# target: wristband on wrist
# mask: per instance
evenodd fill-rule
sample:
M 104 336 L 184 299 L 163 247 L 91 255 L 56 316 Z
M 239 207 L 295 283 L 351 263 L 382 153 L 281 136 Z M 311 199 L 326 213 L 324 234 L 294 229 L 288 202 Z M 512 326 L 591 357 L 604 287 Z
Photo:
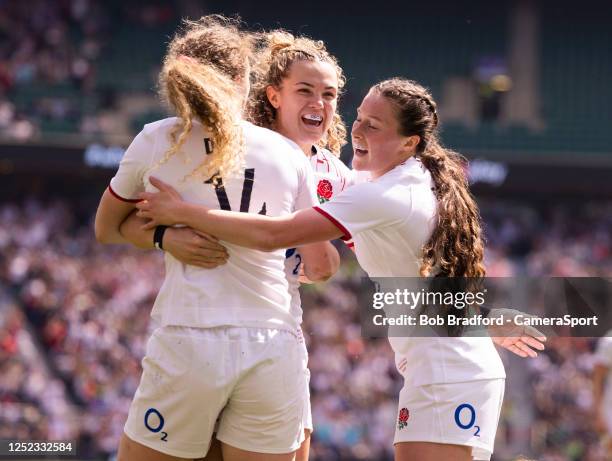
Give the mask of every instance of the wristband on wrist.
M 155 248 L 160 249 L 158 250 L 163 250 L 163 237 L 166 230 L 168 226 L 162 225 L 158 225 L 155 229 L 153 237 L 153 241 Z

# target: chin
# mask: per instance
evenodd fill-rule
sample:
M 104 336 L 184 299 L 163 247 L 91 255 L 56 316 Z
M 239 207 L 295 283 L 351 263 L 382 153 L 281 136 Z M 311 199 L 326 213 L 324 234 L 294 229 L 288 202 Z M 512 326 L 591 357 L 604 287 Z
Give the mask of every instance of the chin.
M 361 171 L 367 171 L 367 162 L 365 162 L 358 158 L 354 157 L 353 157 L 351 165 L 354 170 Z
M 318 143 L 322 138 L 322 133 L 301 133 L 303 134 L 299 137 L 302 139 L 302 143 L 306 144 L 310 144 L 313 145 Z

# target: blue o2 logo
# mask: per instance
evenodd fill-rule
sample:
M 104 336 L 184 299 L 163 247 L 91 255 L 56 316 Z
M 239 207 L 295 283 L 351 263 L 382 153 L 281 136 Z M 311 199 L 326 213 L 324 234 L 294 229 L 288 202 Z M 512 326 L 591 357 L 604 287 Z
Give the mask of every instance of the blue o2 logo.
M 160 432 L 163 428 L 165 422 L 163 417 L 161 413 L 157 409 L 153 408 L 149 408 L 145 414 L 144 419 L 144 424 L 147 429 L 151 432 L 156 433 Z M 167 432 L 161 432 L 162 436 L 161 439 L 163 442 L 167 441 Z
M 476 429 L 474 436 L 480 437 L 479 433 L 480 431 L 480 426 L 475 425 L 476 421 L 476 411 L 472 405 L 467 403 L 463 403 L 456 408 L 454 415 L 455 422 L 458 427 L 464 430 L 468 430 L 472 428 Z

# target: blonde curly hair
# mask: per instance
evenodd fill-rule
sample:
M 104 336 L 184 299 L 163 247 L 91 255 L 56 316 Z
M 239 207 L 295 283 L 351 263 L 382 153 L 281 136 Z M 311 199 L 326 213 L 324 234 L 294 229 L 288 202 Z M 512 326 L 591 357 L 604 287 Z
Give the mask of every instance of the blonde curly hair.
M 239 21 L 218 15 L 209 15 L 194 21 L 184 21 L 182 30 L 170 41 L 159 78 L 160 95 L 176 113 L 179 121 L 170 133 L 172 144 L 159 164 L 165 163 L 180 150 L 191 132 L 194 119 L 198 120 L 210 131 L 213 149 L 211 155 L 206 155 L 191 174 L 207 178 L 229 176 L 242 165 L 244 156 L 244 142 L 240 123 L 241 119 L 240 110 L 243 104 L 243 98 L 237 84 L 245 78 L 249 70 L 249 61 L 252 56 L 252 37 L 241 31 Z
M 259 34 L 260 48 L 256 56 L 256 62 L 252 71 L 252 82 L 251 95 L 247 105 L 249 117 L 254 124 L 271 129 L 275 129 L 276 111 L 268 99 L 266 92 L 267 86 L 280 87 L 283 79 L 287 77 L 292 64 L 297 61 L 318 61 L 331 64 L 336 72 L 338 80 L 338 93 L 340 94 L 346 82 L 343 72 L 335 57 L 330 54 L 322 41 L 316 41 L 303 36 L 297 37 L 283 30 L 276 30 L 271 32 Z M 331 126 L 317 145 L 330 151 L 338 157 L 341 149 L 346 143 L 347 130 L 340 115 L 336 112 L 333 118 Z

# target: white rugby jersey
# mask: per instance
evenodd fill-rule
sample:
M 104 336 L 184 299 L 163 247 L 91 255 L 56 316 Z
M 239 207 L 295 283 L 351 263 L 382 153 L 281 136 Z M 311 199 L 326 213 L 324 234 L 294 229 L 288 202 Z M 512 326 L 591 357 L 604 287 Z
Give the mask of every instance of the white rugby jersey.
M 315 176 L 315 190 L 319 204 L 324 203 L 353 184 L 354 180 L 354 171 L 349 169 L 340 159 L 327 150 L 313 146 L 310 158 L 310 163 Z M 299 278 L 300 266 L 303 259 L 296 248 L 286 249 L 285 271 L 289 284 L 289 291 L 291 298 L 291 313 L 301 325 L 302 319 L 302 310 L 299 289 L 300 285 Z
M 603 399 L 603 405 L 605 409 L 604 413 L 607 415 L 612 415 L 612 329 L 605 334 L 607 335 L 599 339 L 596 351 L 596 363 L 608 367 L 608 373 L 606 381 Z
M 413 157 L 379 178 L 353 186 L 330 201 L 315 208 L 341 229 L 345 238 L 353 238 L 357 260 L 370 277 L 419 277 L 422 248 L 429 238 L 436 224 L 437 214 L 437 201 L 432 190 L 433 182 L 430 174 L 418 160 Z M 503 364 L 490 338 L 446 337 L 389 337 L 390 343 L 396 354 L 396 364 L 407 363 L 408 370 L 403 375 L 408 384 L 416 385 L 459 382 L 506 377 Z
M 176 188 L 184 200 L 212 208 L 280 216 L 316 204 L 313 174 L 303 153 L 295 143 L 272 131 L 244 122 L 242 124 L 246 145 L 244 169 L 232 178 L 222 178 L 222 187 L 215 188 L 211 182 L 189 176 L 205 154 L 211 152 L 213 147 L 206 131 L 200 123 L 194 123 L 192 131 L 180 152 L 161 165 L 159 163 L 170 145 L 169 133 L 178 119 L 169 118 L 146 125 L 127 150 L 109 188 L 114 195 L 123 200 L 134 201 L 140 191 L 157 191 L 149 182 L 149 176 L 155 176 Z M 229 258 L 226 264 L 214 269 L 205 269 L 183 264 L 166 251 L 165 256 L 166 275 L 151 314 L 154 320 L 161 325 L 210 327 L 226 325 L 294 329 L 299 326 L 291 314 L 287 280 L 284 273 L 285 251 L 262 252 L 223 242 L 229 253 Z

